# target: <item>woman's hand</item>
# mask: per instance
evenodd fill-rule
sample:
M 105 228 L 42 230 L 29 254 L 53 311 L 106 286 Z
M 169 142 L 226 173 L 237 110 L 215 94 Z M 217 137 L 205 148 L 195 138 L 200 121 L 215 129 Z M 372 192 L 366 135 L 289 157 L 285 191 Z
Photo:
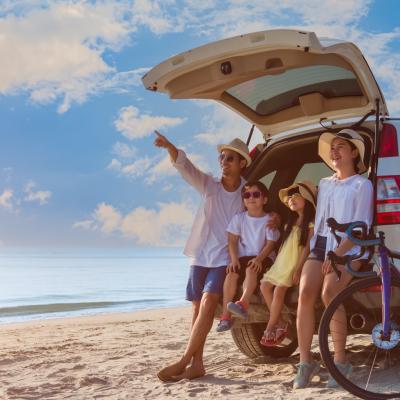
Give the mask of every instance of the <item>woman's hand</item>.
M 323 275 L 326 275 L 334 271 L 333 270 L 333 269 L 331 261 L 329 258 L 326 258 L 322 265 L 322 271 Z
M 239 260 L 235 259 L 237 260 L 232 260 L 230 264 L 228 264 L 226 271 L 227 275 L 229 273 L 238 273 L 241 267 L 240 264 Z
M 252 259 L 248 262 L 248 267 L 252 269 L 258 273 L 261 272 L 262 268 L 262 264 L 261 260 L 257 257 L 256 257 Z

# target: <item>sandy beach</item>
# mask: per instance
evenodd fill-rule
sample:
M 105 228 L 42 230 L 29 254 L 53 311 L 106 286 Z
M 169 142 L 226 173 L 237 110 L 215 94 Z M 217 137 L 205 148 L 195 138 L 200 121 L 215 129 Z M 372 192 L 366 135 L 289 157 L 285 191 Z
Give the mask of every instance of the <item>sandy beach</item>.
M 182 399 L 194 398 L 209 399 L 221 398 L 238 399 L 350 399 L 354 398 L 342 390 L 329 390 L 325 388 L 327 373 L 323 368 L 320 377 L 314 377 L 311 388 L 293 392 L 291 388 L 299 353 L 285 359 L 275 360 L 266 358 L 251 360 L 237 350 L 230 333 L 216 334 L 214 327 L 208 339 L 205 350 L 206 376 L 194 381 L 185 380 L 177 383 L 163 384 L 156 377 L 157 370 L 176 359 L 185 347 L 190 321 L 190 308 L 163 309 L 121 314 L 107 314 L 98 316 L 39 321 L 0 326 L 0 399 L 163 399 L 167 398 Z M 315 353 L 318 348 L 314 346 Z

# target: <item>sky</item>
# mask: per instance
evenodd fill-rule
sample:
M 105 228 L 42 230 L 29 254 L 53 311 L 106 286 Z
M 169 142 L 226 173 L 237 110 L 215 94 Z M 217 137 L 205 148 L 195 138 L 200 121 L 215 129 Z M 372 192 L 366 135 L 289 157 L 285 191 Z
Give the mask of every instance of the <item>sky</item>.
M 140 79 L 149 69 L 171 56 L 203 44 L 240 34 L 276 28 L 290 28 L 314 31 L 318 36 L 352 41 L 362 50 L 385 96 L 391 117 L 400 115 L 400 8 L 396 0 L 280 0 L 226 1 L 168 0 L 80 1 L 0 0 L 0 248 L 137 247 L 182 246 L 189 232 L 200 197 L 186 185 L 171 166 L 166 152 L 153 146 L 154 129 L 158 129 L 187 154 L 204 171 L 219 175 L 215 146 L 237 137 L 246 138 L 251 125 L 231 111 L 211 101 L 171 100 L 166 95 L 145 90 Z M 262 141 L 259 131 L 253 142 Z

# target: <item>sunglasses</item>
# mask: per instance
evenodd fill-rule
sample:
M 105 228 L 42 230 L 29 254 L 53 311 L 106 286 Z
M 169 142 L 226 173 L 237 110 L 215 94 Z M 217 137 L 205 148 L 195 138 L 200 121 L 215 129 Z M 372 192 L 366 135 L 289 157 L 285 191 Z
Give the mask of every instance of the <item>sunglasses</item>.
M 249 191 L 245 192 L 244 191 L 243 196 L 242 194 L 243 199 L 248 199 L 252 198 L 256 199 L 261 198 L 262 194 L 260 191 L 248 192 Z
M 236 157 L 233 155 L 228 155 L 224 153 L 221 153 L 219 156 L 219 161 L 221 162 L 225 161 L 230 163 L 234 161 Z
M 288 203 L 290 199 L 293 199 L 294 200 L 299 198 L 303 196 L 298 192 L 295 192 L 295 193 L 288 195 L 285 197 L 285 203 Z

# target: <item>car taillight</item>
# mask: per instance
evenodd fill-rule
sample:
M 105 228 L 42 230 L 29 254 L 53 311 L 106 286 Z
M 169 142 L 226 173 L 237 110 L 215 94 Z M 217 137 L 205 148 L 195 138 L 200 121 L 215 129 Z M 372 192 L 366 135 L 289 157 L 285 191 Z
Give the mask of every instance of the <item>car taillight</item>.
M 377 198 L 376 202 L 377 212 L 377 221 L 378 225 L 396 224 L 400 223 L 400 175 L 398 176 L 380 176 L 377 180 Z
M 379 157 L 395 157 L 399 156 L 399 153 L 397 137 L 397 132 L 395 126 L 388 124 L 384 124 L 382 130 L 380 138 L 380 142 Z
M 262 151 L 264 146 L 263 144 L 258 144 L 251 150 L 249 154 L 252 160 L 255 160 Z

